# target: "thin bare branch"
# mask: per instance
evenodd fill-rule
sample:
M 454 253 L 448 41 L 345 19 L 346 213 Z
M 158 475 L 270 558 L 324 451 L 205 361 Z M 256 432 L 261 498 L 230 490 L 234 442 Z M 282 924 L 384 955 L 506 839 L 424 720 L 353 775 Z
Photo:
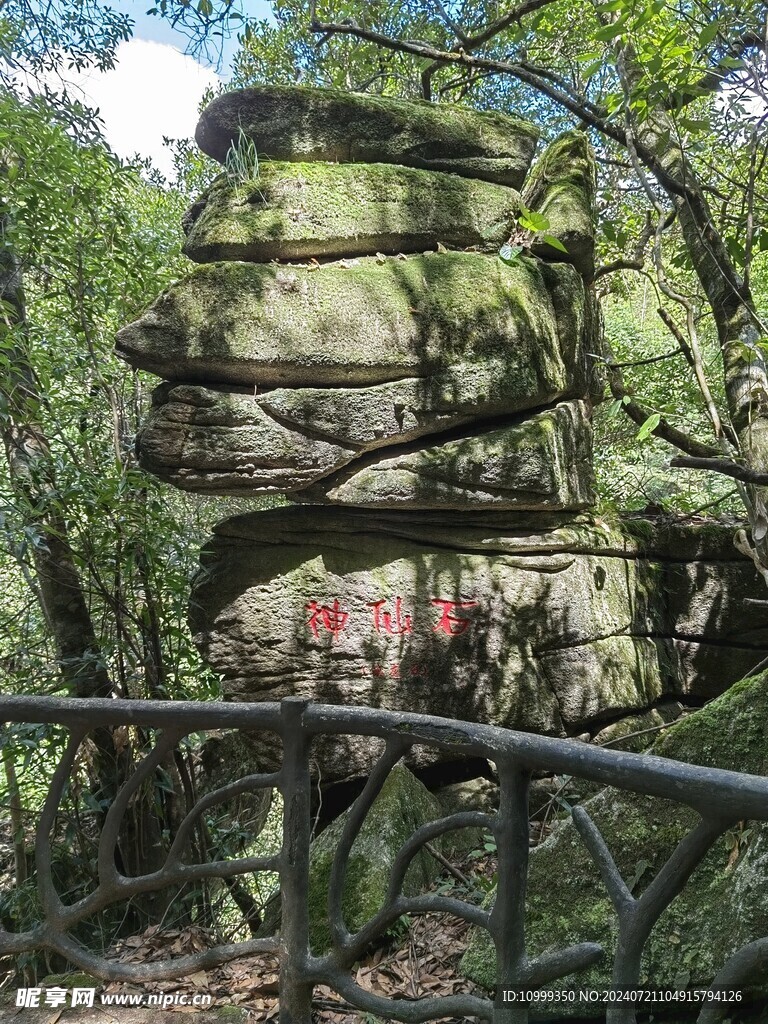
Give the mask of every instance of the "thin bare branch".
M 741 465 L 727 458 L 715 457 L 677 456 L 673 458 L 669 464 L 674 468 L 683 468 L 703 470 L 722 474 L 745 483 L 761 486 L 768 486 L 768 474 L 755 471 L 746 466 Z
M 362 26 L 351 20 L 340 23 L 324 23 L 313 17 L 310 24 L 311 30 L 321 35 L 350 35 L 373 43 L 386 49 L 407 53 L 440 65 L 460 65 L 509 75 L 543 93 L 578 117 L 581 121 L 622 145 L 626 145 L 625 131 L 619 126 L 613 124 L 590 108 L 591 104 L 576 96 L 566 92 L 534 74 L 518 63 L 499 60 L 475 55 L 464 46 L 459 50 L 443 50 L 423 41 L 401 40 Z M 666 176 L 651 153 L 643 150 L 643 156 L 653 167 L 654 173 Z M 429 79 L 434 71 L 430 66 L 422 74 L 422 84 Z M 681 192 L 679 184 L 670 178 L 669 188 Z M 553 0 L 544 0 L 541 6 Z
M 469 37 L 455 20 L 450 16 L 441 0 L 434 0 L 434 3 L 442 19 L 447 26 L 465 47 L 469 42 Z
M 643 261 L 637 260 L 617 259 L 598 268 L 594 275 L 593 282 L 607 275 L 624 270 L 642 270 L 644 265 Z

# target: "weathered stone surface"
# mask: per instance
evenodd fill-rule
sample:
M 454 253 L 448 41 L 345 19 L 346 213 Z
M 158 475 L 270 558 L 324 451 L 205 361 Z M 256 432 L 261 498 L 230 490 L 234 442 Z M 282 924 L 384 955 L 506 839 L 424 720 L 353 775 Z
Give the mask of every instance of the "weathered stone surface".
M 592 439 L 588 410 L 584 402 L 567 402 L 527 418 L 518 423 L 429 446 L 419 445 L 388 459 L 378 454 L 351 463 L 341 474 L 335 474 L 299 494 L 300 500 L 326 500 L 334 504 L 384 508 L 459 509 L 473 507 L 508 509 L 583 509 L 593 504 Z
M 594 640 L 588 643 L 541 653 L 540 659 L 543 672 L 549 685 L 558 697 L 558 706 L 563 724 L 568 731 L 577 732 L 586 723 L 598 721 L 605 716 L 606 708 L 621 712 L 649 706 L 659 699 L 665 690 L 669 672 L 665 670 L 666 652 L 663 642 L 644 637 L 615 635 Z
M 440 804 L 407 768 L 399 764 L 393 769 L 368 814 L 350 853 L 342 904 L 346 925 L 355 932 L 375 915 L 383 905 L 396 855 L 407 840 L 419 827 L 442 816 Z M 346 813 L 320 835 L 311 847 L 309 904 L 311 944 L 315 950 L 325 950 L 331 944 L 327 918 L 327 904 L 332 860 L 346 820 Z M 403 891 L 406 896 L 416 895 L 424 890 L 441 871 L 441 865 L 423 849 L 414 859 L 405 877 Z
M 296 429 L 268 413 L 251 394 L 233 394 L 190 385 L 164 385 L 156 391 L 156 403 L 136 439 L 141 466 L 184 490 L 221 494 L 293 492 L 298 499 L 357 506 L 431 508 L 468 507 L 578 509 L 592 504 L 591 431 L 585 403 L 564 403 L 513 425 L 422 448 L 390 459 L 372 440 L 353 446 L 336 444 L 309 432 Z M 358 391 L 346 395 L 353 412 Z M 437 417 L 434 427 L 438 428 L 446 417 Z M 360 430 L 367 435 L 371 419 Z M 422 431 L 429 421 L 422 416 Z
M 332 264 L 315 269 L 241 263 L 204 265 L 166 291 L 139 320 L 118 332 L 117 351 L 134 365 L 174 381 L 270 386 L 328 386 L 358 387 L 411 377 L 427 377 L 463 363 L 472 366 L 514 354 L 517 366 L 532 359 L 534 380 L 541 371 L 567 376 L 566 366 L 584 372 L 579 325 L 584 323 L 584 286 L 574 269 L 566 264 L 549 265 L 523 258 L 508 268 L 495 257 L 463 253 L 448 253 L 398 259 L 354 261 L 354 265 Z
M 682 607 L 671 614 L 678 571 L 673 531 L 639 540 L 599 521 L 548 516 L 453 513 L 448 523 L 440 514 L 297 507 L 233 518 L 219 526 L 203 555 L 204 572 L 193 593 L 191 624 L 205 658 L 222 675 L 225 694 L 235 700 L 274 700 L 293 693 L 320 701 L 424 712 L 558 735 L 575 735 L 623 715 L 644 711 L 662 696 L 726 688 L 741 675 L 741 651 L 749 649 L 758 663 L 768 646 L 745 641 L 762 617 L 754 606 L 733 607 L 728 624 L 729 643 L 719 647 L 720 659 L 692 685 L 676 676 L 675 643 L 705 643 L 713 637 L 683 632 L 703 619 L 686 620 Z M 370 744 L 337 743 L 322 759 L 325 782 L 365 772 L 370 764 Z M 762 593 L 752 565 L 734 552 L 730 562 L 701 560 L 695 569 L 701 578 L 717 578 L 724 568 L 741 574 L 756 596 Z M 709 537 L 688 543 L 721 555 L 727 552 L 728 530 L 720 530 L 719 544 Z
M 433 792 L 440 805 L 442 817 L 467 811 L 480 811 L 493 815 L 498 811 L 499 801 L 499 785 L 486 778 L 481 777 L 441 787 Z M 481 828 L 473 827 L 451 831 L 442 836 L 442 851 L 446 857 L 462 860 L 467 854 L 483 845 L 485 834 Z
M 256 396 L 258 405 L 286 424 L 294 425 L 300 431 L 342 445 L 359 446 L 366 451 L 392 444 L 401 444 L 468 424 L 516 414 L 549 405 L 578 390 L 584 383 L 579 366 L 565 366 L 565 356 L 553 352 L 549 357 L 539 349 L 519 345 L 508 352 L 507 357 L 493 356 L 475 364 L 464 363 L 427 377 L 411 378 L 366 388 L 278 389 Z
M 186 241 L 183 252 L 201 264 L 218 260 L 251 260 L 259 262 L 325 257 L 421 252 L 441 244 L 451 247 L 489 246 L 497 248 L 507 239 L 519 213 L 519 194 L 507 187 L 447 174 L 381 164 L 263 163 L 257 179 L 234 185 L 222 177 L 191 208 L 185 218 Z
M 356 454 L 356 449 L 311 437 L 285 426 L 262 409 L 251 394 L 226 393 L 193 385 L 163 385 L 157 389 L 154 404 L 137 437 L 140 466 L 181 489 L 204 493 L 232 495 L 291 491 L 306 485 L 343 465 Z
M 258 86 L 225 93 L 212 101 L 201 114 L 195 137 L 200 149 L 223 164 L 229 149 L 243 134 L 253 140 L 260 159 L 299 161 L 382 162 L 456 173 L 519 188 L 529 168 L 539 133 L 533 125 L 517 117 L 491 112 L 480 112 L 453 105 L 408 101 L 325 89 L 285 86 Z
M 679 701 L 666 700 L 638 715 L 632 715 L 611 724 L 602 729 L 591 738 L 593 743 L 612 747 L 618 750 L 636 752 L 647 750 L 660 735 L 660 729 L 678 719 L 685 709 Z
M 364 926 L 382 908 L 397 853 L 416 829 L 442 816 L 441 804 L 407 768 L 400 763 L 391 772 L 370 809 L 350 852 L 342 901 L 342 909 L 346 925 L 353 932 Z M 326 952 L 331 944 L 327 907 L 333 858 L 349 812 L 336 819 L 310 846 L 310 872 L 308 898 L 310 941 L 314 953 Z M 423 849 L 414 858 L 404 878 L 403 895 L 413 896 L 423 892 L 441 871 L 440 863 Z M 272 934 L 279 925 L 279 907 L 275 904 L 268 909 L 263 930 L 263 934 Z
M 657 988 L 707 985 L 729 957 L 745 943 L 768 934 L 768 906 L 764 897 L 768 883 L 768 825 L 751 824 L 751 835 L 737 846 L 735 860 L 733 843 L 717 842 L 679 895 L 658 921 L 647 944 L 642 969 L 641 984 Z M 572 977 L 575 988 L 605 988 L 610 982 L 610 969 L 617 938 L 616 917 L 601 879 L 570 819 L 563 822 L 546 842 L 532 851 L 528 883 L 526 926 L 529 956 L 583 941 L 599 942 L 608 954 L 599 965 Z M 768 678 L 765 674 L 742 681 L 705 708 L 672 725 L 653 749 L 654 754 L 691 763 L 760 775 L 768 774 Z M 606 789 L 583 805 L 601 831 L 625 881 L 635 877 L 634 895 L 645 889 L 680 841 L 698 820 L 698 814 L 678 804 Z M 474 981 L 493 986 L 496 959 L 484 933 L 476 932 L 461 966 Z M 571 1003 L 548 1007 L 551 1017 L 600 1015 L 600 1006 Z M 768 982 L 764 976 L 753 978 L 752 993 L 768 995 Z
M 543 241 L 537 241 L 531 249 L 534 253 L 548 259 L 570 259 L 583 275 L 590 281 L 594 273 L 594 238 L 596 177 L 594 153 L 586 135 L 582 132 L 574 131 L 563 134 L 546 149 L 535 165 L 526 183 L 523 197 L 526 205 L 547 218 L 550 222 L 546 232 L 560 241 L 567 249 L 567 256 Z

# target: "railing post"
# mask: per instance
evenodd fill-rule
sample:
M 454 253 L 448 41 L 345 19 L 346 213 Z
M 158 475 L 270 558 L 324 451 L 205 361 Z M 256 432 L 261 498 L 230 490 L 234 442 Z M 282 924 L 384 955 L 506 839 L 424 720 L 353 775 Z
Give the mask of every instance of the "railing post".
M 526 963 L 525 922 L 529 845 L 529 818 L 528 797 L 530 774 L 515 762 L 506 761 L 497 763 L 500 781 L 500 803 L 494 826 L 498 860 L 498 879 L 496 897 L 490 923 L 497 954 L 496 993 L 493 1020 L 494 1024 L 528 1024 L 528 1006 L 504 1001 L 504 990 L 523 983 Z
M 283 839 L 280 861 L 281 911 L 279 996 L 280 1024 L 311 1024 L 312 985 L 305 981 L 309 956 L 308 892 L 309 880 L 309 850 L 311 835 L 310 799 L 311 795 L 307 736 L 303 732 L 302 716 L 310 702 L 305 698 L 289 697 L 281 702 L 283 762 L 280 774 L 280 787 L 284 802 Z

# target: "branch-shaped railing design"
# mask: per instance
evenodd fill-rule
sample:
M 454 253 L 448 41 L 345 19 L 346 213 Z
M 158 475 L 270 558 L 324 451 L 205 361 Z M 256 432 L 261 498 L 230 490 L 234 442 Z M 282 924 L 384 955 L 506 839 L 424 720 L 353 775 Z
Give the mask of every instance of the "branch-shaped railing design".
M 682 803 L 697 811 L 701 820 L 681 841 L 642 895 L 633 897 L 597 827 L 582 806 L 573 810 L 574 823 L 600 873 L 618 917 L 619 934 L 612 975 L 613 987 L 638 987 L 643 949 L 654 925 L 721 833 L 741 819 L 768 820 L 768 779 L 495 728 L 427 716 L 317 705 L 296 697 L 275 705 L 8 697 L 0 699 L 0 721 L 60 724 L 69 730 L 70 740 L 54 775 L 40 818 L 35 845 L 36 875 L 42 915 L 38 925 L 20 934 L 0 930 L 0 956 L 45 949 L 60 953 L 79 967 L 110 981 L 152 981 L 176 978 L 253 953 L 275 952 L 280 959 L 280 1017 L 282 1024 L 310 1024 L 313 986 L 328 985 L 358 1009 L 408 1024 L 450 1015 L 503 1024 L 527 1024 L 528 1007 L 503 1000 L 506 989 L 541 986 L 592 966 L 604 956 L 599 944 L 584 943 L 529 959 L 524 926 L 528 856 L 528 788 L 532 772 L 546 770 Z M 88 950 L 68 934 L 90 915 L 137 895 L 208 878 L 225 879 L 257 870 L 279 873 L 282 911 L 279 936 L 225 944 L 155 964 L 116 963 Z M 342 898 L 349 855 L 369 811 L 393 767 L 417 744 L 494 761 L 500 779 L 500 806 L 496 815 L 471 811 L 452 814 L 417 829 L 397 853 L 383 906 L 358 932 L 350 932 L 344 919 Z M 115 855 L 121 822 L 134 795 L 185 736 L 193 732 L 228 728 L 268 731 L 281 736 L 284 758 L 279 772 L 247 776 L 202 797 L 180 823 L 161 869 L 135 878 L 119 873 Z M 449 913 L 489 932 L 497 953 L 496 1000 L 469 994 L 392 1000 L 363 989 L 353 979 L 351 967 L 399 917 L 430 912 Z M 116 796 L 104 819 L 98 849 L 98 876 L 95 891 L 67 906 L 54 888 L 51 844 L 57 811 L 83 739 L 96 727 L 125 724 L 160 729 L 160 737 Z M 359 735 L 384 739 L 385 748 L 348 815 L 332 863 L 328 903 L 331 950 L 316 956 L 310 948 L 308 905 L 311 828 L 310 744 L 314 736 Z M 454 897 L 432 894 L 404 897 L 403 884 L 410 864 L 424 846 L 449 831 L 478 826 L 493 834 L 498 852 L 498 886 L 491 911 Z M 284 800 L 283 845 L 276 855 L 185 864 L 194 828 L 205 811 L 240 794 L 266 788 L 280 790 Z M 767 937 L 744 946 L 724 965 L 712 985 L 739 986 L 768 964 Z M 630 1003 L 607 1008 L 607 1024 L 634 1024 L 635 1012 Z M 726 1014 L 727 1004 L 709 1003 L 700 1011 L 699 1024 L 714 1024 Z

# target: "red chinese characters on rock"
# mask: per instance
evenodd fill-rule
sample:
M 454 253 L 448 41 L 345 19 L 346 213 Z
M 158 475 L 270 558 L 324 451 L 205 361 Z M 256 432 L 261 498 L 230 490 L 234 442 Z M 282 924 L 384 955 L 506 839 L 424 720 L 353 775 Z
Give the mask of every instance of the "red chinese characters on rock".
M 442 606 L 442 611 L 440 619 L 434 627 L 433 632 L 442 632 L 454 636 L 464 633 L 471 624 L 471 619 L 465 617 L 453 615 L 453 609 L 466 609 L 476 607 L 479 602 L 473 601 L 453 601 L 441 599 L 432 599 L 430 603 L 434 606 Z
M 315 637 L 319 638 L 321 626 L 327 632 L 335 636 L 344 631 L 350 614 L 341 608 L 339 600 L 335 599 L 332 605 L 320 605 L 314 600 L 304 607 L 311 614 L 306 622 L 307 627 L 312 631 Z
M 392 635 L 400 635 L 413 632 L 411 614 L 402 614 L 402 598 L 398 596 L 395 600 L 395 607 L 394 622 L 392 614 L 384 609 L 388 602 L 386 598 L 375 602 L 368 602 L 367 607 L 373 608 L 373 630 L 378 633 L 384 631 Z
M 366 606 L 372 610 L 371 628 L 374 633 L 401 636 L 414 633 L 414 618 L 412 614 L 403 610 L 403 598 L 397 595 L 394 600 L 394 610 L 390 610 L 391 602 L 388 598 L 367 602 Z M 305 610 L 310 613 L 305 625 L 319 640 L 322 631 L 336 637 L 344 631 L 350 621 L 350 613 L 342 607 L 339 599 L 335 598 L 331 604 L 321 604 L 314 599 L 305 605 Z M 432 598 L 429 603 L 439 611 L 439 618 L 432 628 L 433 633 L 441 632 L 450 636 L 458 636 L 466 632 L 473 624 L 473 620 L 455 612 L 477 607 L 478 602 L 474 600 L 461 601 L 442 598 Z

